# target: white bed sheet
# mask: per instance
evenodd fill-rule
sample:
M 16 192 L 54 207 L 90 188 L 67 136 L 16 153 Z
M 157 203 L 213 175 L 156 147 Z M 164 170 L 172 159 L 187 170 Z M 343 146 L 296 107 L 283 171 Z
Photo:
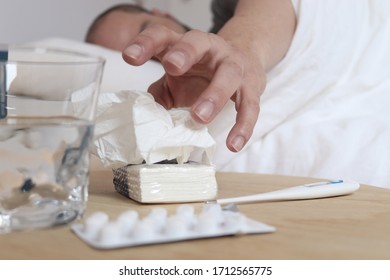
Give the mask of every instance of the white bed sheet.
M 390 188 L 390 58 L 390 19 L 390 2 L 377 0 L 314 1 L 303 0 L 294 2 L 298 17 L 298 25 L 290 50 L 282 62 L 269 73 L 267 88 L 262 98 L 260 117 L 252 139 L 244 151 L 237 155 L 230 155 L 220 147 L 215 160 L 219 170 L 230 171 L 267 173 L 329 178 L 353 179 L 360 182 Z
M 252 138 L 243 151 L 237 154 L 229 152 L 225 145 L 225 139 L 235 119 L 234 107 L 231 102 L 210 126 L 210 131 L 217 143 L 217 147 L 214 162 L 218 170 L 227 171 L 265 173 L 335 179 L 349 179 L 390 189 L 390 81 L 390 1 L 376 0 L 293 0 L 298 17 L 298 26 L 290 49 L 286 56 L 268 75 L 268 84 L 261 101 L 261 113 Z M 149 84 L 161 77 L 163 71 L 160 65 L 152 61 L 140 67 L 132 67 L 123 62 L 120 53 L 81 42 L 77 42 L 61 38 L 50 38 L 33 43 L 39 45 L 64 48 L 87 52 L 105 57 L 107 61 L 102 84 L 102 91 L 117 91 L 123 89 L 136 89 L 146 91 Z

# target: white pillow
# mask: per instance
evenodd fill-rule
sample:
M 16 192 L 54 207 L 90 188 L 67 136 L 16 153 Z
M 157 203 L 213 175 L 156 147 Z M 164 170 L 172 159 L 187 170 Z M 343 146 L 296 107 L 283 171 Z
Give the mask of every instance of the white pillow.
M 121 52 L 112 50 L 99 46 L 83 42 L 62 38 L 48 38 L 26 44 L 32 46 L 47 47 L 75 51 L 102 57 L 106 60 L 101 87 L 101 92 L 116 92 L 122 90 L 137 90 L 146 91 L 151 83 L 159 79 L 164 74 L 163 67 L 157 62 L 153 61 L 149 61 L 142 65 L 137 67 L 127 64 L 122 58 Z

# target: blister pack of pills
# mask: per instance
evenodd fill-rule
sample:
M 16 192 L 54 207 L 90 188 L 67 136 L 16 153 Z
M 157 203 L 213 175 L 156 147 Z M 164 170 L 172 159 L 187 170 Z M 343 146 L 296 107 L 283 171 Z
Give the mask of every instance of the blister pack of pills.
M 85 219 L 84 223 L 72 225 L 71 229 L 75 232 L 77 236 L 92 247 L 100 249 L 109 249 L 138 246 L 152 244 L 165 243 L 206 238 L 211 238 L 230 235 L 255 234 L 275 232 L 275 228 L 261 222 L 249 218 L 237 211 L 224 209 L 218 204 L 214 203 L 206 203 L 197 214 L 192 205 L 187 204 L 179 205 L 173 214 L 169 214 L 165 208 L 159 207 L 155 207 L 144 217 L 140 217 L 140 214 L 134 210 L 128 210 L 123 212 L 113 220 L 104 212 L 96 212 Z

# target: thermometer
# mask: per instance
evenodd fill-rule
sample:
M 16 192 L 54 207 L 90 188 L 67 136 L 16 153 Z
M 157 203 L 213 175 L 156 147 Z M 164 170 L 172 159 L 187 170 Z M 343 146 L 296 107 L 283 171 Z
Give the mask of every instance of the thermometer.
M 313 199 L 320 198 L 339 196 L 350 194 L 358 190 L 360 186 L 359 183 L 352 181 L 337 180 L 333 181 L 330 181 L 307 184 L 291 187 L 270 192 L 252 195 L 228 198 L 218 199 L 217 202 L 219 204 L 228 204 L 232 203 L 236 204 L 254 202 L 276 201 L 295 200 Z

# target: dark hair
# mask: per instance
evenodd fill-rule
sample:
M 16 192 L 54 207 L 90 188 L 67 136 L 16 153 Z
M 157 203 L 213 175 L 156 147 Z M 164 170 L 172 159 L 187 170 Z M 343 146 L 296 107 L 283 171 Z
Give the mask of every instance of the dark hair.
M 123 11 L 131 13 L 150 13 L 150 11 L 146 9 L 141 6 L 133 4 L 118 4 L 107 9 L 98 15 L 93 21 L 88 29 L 87 34 L 86 32 L 85 40 L 86 42 L 90 42 L 90 37 L 93 33 L 98 27 L 100 23 L 103 19 L 105 16 L 114 11 Z

